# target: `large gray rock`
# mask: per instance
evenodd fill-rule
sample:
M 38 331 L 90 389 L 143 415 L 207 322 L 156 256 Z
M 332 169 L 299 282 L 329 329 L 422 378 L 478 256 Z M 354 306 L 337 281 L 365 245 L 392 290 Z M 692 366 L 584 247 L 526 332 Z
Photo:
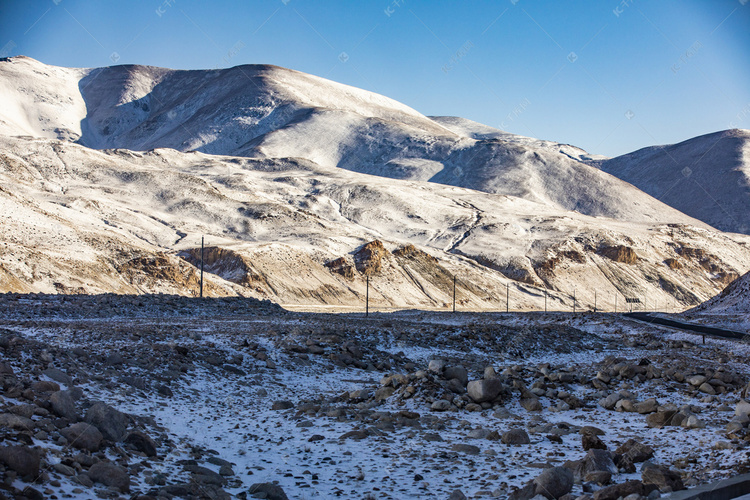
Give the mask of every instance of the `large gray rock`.
M 0 414 L 0 427 L 4 427 L 9 428 L 20 430 L 33 430 L 35 426 L 34 421 L 29 418 L 22 416 L 9 413 Z
M 110 462 L 101 461 L 91 466 L 88 472 L 88 476 L 94 481 L 109 487 L 113 487 L 118 489 L 122 492 L 129 492 L 130 488 L 130 479 L 127 470 Z
M 15 471 L 22 477 L 30 477 L 35 480 L 39 475 L 41 457 L 38 451 L 25 446 L 6 446 L 0 448 L 0 462 L 4 463 L 11 469 Z
M 101 432 L 105 439 L 116 442 L 121 440 L 125 435 L 129 423 L 129 419 L 127 415 L 102 402 L 97 402 L 86 413 L 85 421 L 95 426 Z
M 746 418 L 750 417 L 750 403 L 744 400 L 740 400 L 735 409 L 735 416 L 742 418 Z
M 61 433 L 68 441 L 70 445 L 76 448 L 86 450 L 91 452 L 95 452 L 99 450 L 103 439 L 103 435 L 97 428 L 90 424 L 83 422 L 78 422 L 63 429 Z
M 50 396 L 50 402 L 53 412 L 59 416 L 67 419 L 71 421 L 78 421 L 79 416 L 74 404 L 74 399 L 68 391 L 57 391 Z
M 447 380 L 458 379 L 464 387 L 468 384 L 468 372 L 465 367 L 459 366 L 452 366 L 454 367 L 449 367 L 444 370 L 443 377 Z
M 504 444 L 513 445 L 522 445 L 530 443 L 530 439 L 528 433 L 524 429 L 516 428 L 517 429 L 512 429 L 504 433 L 503 434 L 501 439 Z
M 559 498 L 568 493 L 572 490 L 574 483 L 574 477 L 571 471 L 564 467 L 555 467 L 544 470 L 533 482 L 535 487 L 534 495 L 542 495 L 548 499 L 553 500 Z
M 637 494 L 643 497 L 648 496 L 650 492 L 656 488 L 652 485 L 646 486 L 641 481 L 634 480 L 610 486 L 601 489 L 595 492 L 593 496 L 593 500 L 616 500 L 620 498 L 624 498 L 632 494 Z
M 138 431 L 134 431 L 129 433 L 124 439 L 124 442 L 131 445 L 137 450 L 142 452 L 149 457 L 155 457 L 157 454 L 156 443 L 147 435 Z
M 72 378 L 67 374 L 59 369 L 55 368 L 49 368 L 41 372 L 46 376 L 56 382 L 69 386 L 73 384 Z
M 642 469 L 642 481 L 644 485 L 654 485 L 662 492 L 671 492 L 685 489 L 680 474 L 661 465 L 649 464 Z
M 618 467 L 630 473 L 635 472 L 635 464 L 648 460 L 654 456 L 654 449 L 634 439 L 630 439 L 616 449 L 615 456 L 615 462 Z
M 500 395 L 504 388 L 503 384 L 500 379 L 496 378 L 475 380 L 468 383 L 467 390 L 469 396 L 477 403 L 488 402 L 493 400 Z
M 267 500 L 289 500 L 283 489 L 279 486 L 275 484 L 271 483 L 255 483 L 248 488 L 248 493 L 253 494 L 264 493 Z

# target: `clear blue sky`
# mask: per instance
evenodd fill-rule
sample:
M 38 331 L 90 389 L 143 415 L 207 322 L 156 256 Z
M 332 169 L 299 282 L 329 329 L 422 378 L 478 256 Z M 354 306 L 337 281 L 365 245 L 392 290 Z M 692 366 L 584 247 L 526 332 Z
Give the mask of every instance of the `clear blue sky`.
M 669 143 L 731 127 L 750 128 L 750 0 L 620 0 L 560 1 L 510 0 L 460 2 L 416 0 L 340 1 L 283 0 L 249 1 L 132 0 L 128 1 L 38 0 L 0 1 L 0 56 L 24 54 L 52 65 L 88 67 L 135 63 L 186 69 L 226 67 L 250 63 L 270 63 L 299 70 L 387 95 L 429 115 L 457 115 L 520 134 L 577 145 L 594 153 L 617 155 L 649 145 Z

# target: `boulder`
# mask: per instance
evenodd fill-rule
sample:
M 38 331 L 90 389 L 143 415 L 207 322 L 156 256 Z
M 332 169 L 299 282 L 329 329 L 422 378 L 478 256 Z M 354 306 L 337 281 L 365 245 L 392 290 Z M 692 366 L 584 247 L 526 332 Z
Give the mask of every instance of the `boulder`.
M 449 410 L 452 406 L 452 402 L 445 400 L 440 399 L 442 400 L 437 400 L 432 403 L 431 408 L 434 411 L 445 411 Z
M 647 464 L 642 470 L 642 481 L 644 485 L 654 485 L 662 492 L 671 492 L 685 489 L 680 474 L 664 466 L 652 464 Z
M 129 423 L 129 419 L 127 415 L 102 402 L 98 402 L 89 408 L 85 417 L 86 422 L 95 426 L 102 434 L 105 439 L 116 442 L 121 440 L 125 435 Z
M 504 388 L 502 382 L 497 378 L 475 380 L 468 383 L 467 391 L 472 400 L 477 403 L 488 402 L 493 400 L 498 397 Z
M 137 450 L 144 453 L 147 457 L 154 457 L 157 455 L 157 451 L 155 443 L 149 436 L 142 432 L 138 431 L 134 431 L 129 433 L 124 439 L 124 443 L 130 444 L 132 446 Z
M 109 487 L 113 487 L 118 489 L 122 492 L 129 492 L 130 488 L 130 479 L 127 471 L 122 467 L 118 466 L 113 463 L 104 461 L 100 461 L 90 467 L 87 473 L 90 478 L 94 481 Z
M 649 427 L 656 428 L 661 428 L 668 425 L 677 412 L 676 410 L 661 410 L 654 413 L 649 414 L 646 418 L 646 422 Z
M 256 483 L 251 485 L 248 491 L 251 495 L 258 494 L 265 494 L 265 497 L 255 497 L 258 498 L 264 498 L 268 500 L 289 500 L 283 489 L 278 485 L 271 483 Z
M 35 480 L 39 475 L 41 461 L 41 457 L 38 451 L 26 446 L 4 446 L 0 448 L 0 462 L 6 464 L 6 466 L 15 471 L 22 477 L 29 477 Z
M 612 393 L 604 398 L 600 399 L 598 403 L 599 405 L 608 410 L 614 410 L 617 403 L 622 397 L 617 393 Z
M 275 401 L 272 405 L 272 410 L 285 410 L 290 409 L 294 407 L 294 404 L 290 401 Z
M 624 498 L 632 494 L 637 494 L 641 496 L 649 496 L 647 495 L 657 487 L 652 485 L 646 486 L 641 481 L 633 480 L 610 486 L 601 489 L 595 492 L 592 500 L 616 500 L 620 498 Z
M 654 455 L 654 450 L 649 446 L 641 443 L 634 439 L 630 439 L 615 450 L 615 462 L 617 467 L 631 473 L 636 471 L 634 463 L 639 463 L 651 459 Z
M 534 412 L 541 411 L 543 407 L 541 403 L 537 397 L 528 396 L 521 399 L 520 402 L 521 406 L 526 410 L 530 412 Z
M 606 450 L 607 446 L 599 437 L 593 434 L 587 433 L 582 433 L 582 446 L 584 451 L 587 451 L 591 449 L 597 449 Z
M 572 472 L 564 467 L 553 467 L 543 471 L 538 477 L 532 481 L 535 487 L 534 494 L 543 496 L 550 500 L 554 500 L 563 496 L 572 490 L 574 483 L 574 477 Z
M 640 402 L 634 404 L 634 410 L 640 414 L 649 414 L 657 411 L 659 404 L 655 398 L 651 398 L 644 401 Z
M 20 430 L 33 430 L 35 426 L 34 421 L 29 418 L 22 416 L 9 413 L 0 414 L 0 427 L 2 427 Z
M 465 387 L 468 383 L 468 372 L 465 367 L 458 366 L 446 368 L 443 373 L 443 377 L 447 380 L 457 379 Z
M 50 396 L 50 402 L 53 412 L 59 416 L 67 419 L 71 421 L 77 421 L 79 417 L 74 404 L 74 399 L 68 391 L 57 391 Z
M 42 373 L 49 378 L 54 381 L 63 384 L 67 386 L 72 386 L 73 382 L 72 378 L 67 374 L 61 370 L 56 368 L 47 368 Z
M 78 422 L 67 427 L 61 430 L 61 434 L 67 439 L 70 445 L 79 449 L 95 452 L 99 450 L 103 439 L 103 435 L 97 428 L 90 424 L 83 422 Z
M 501 439 L 504 444 L 513 445 L 521 445 L 530 444 L 530 439 L 528 433 L 524 429 L 516 428 L 503 433 Z
M 750 418 L 750 403 L 742 399 L 737 405 L 735 409 L 735 416 L 742 418 Z

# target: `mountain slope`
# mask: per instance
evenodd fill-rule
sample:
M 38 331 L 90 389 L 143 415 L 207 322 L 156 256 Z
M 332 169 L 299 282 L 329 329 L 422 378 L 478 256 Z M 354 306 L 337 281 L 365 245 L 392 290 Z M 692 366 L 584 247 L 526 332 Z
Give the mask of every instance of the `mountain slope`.
M 162 149 L 144 153 L 121 150 L 98 151 L 59 140 L 0 137 L 0 239 L 0 291 L 157 293 L 197 294 L 196 258 L 201 236 L 206 236 L 209 295 L 247 295 L 287 304 L 361 306 L 365 291 L 365 275 L 372 274 L 370 298 L 378 307 L 446 307 L 452 299 L 452 276 L 457 275 L 459 308 L 504 309 L 506 285 L 510 286 L 512 309 L 543 309 L 547 290 L 549 308 L 570 310 L 575 289 L 579 308 L 593 307 L 596 291 L 598 308 L 613 309 L 616 296 L 621 310 L 626 297 L 641 297 L 647 304 L 674 307 L 694 305 L 716 294 L 734 277 L 750 270 L 750 242 L 687 224 L 638 224 L 562 211 L 527 200 L 431 183 L 395 180 L 360 174 L 299 159 L 250 159 Z
M 697 137 L 674 145 L 648 147 L 629 154 L 601 162 L 601 169 L 629 182 L 676 209 L 703 221 L 721 230 L 750 234 L 750 130 L 733 129 Z
M 184 152 L 194 150 L 206 153 L 261 158 L 303 158 L 321 165 L 397 179 L 427 181 L 519 197 L 557 209 L 636 222 L 697 223 L 623 181 L 586 164 L 597 159 L 577 148 L 505 134 L 457 119 L 427 118 L 405 105 L 376 94 L 287 69 L 263 65 L 247 65 L 223 70 L 181 71 L 143 66 L 119 66 L 86 70 L 51 67 L 24 56 L 0 60 L 0 133 L 13 136 L 23 135 L 71 140 L 95 149 L 120 148 L 140 151 L 168 147 Z
M 719 294 L 690 311 L 690 313 L 721 314 L 733 314 L 750 315 L 750 273 L 747 273 L 730 284 Z

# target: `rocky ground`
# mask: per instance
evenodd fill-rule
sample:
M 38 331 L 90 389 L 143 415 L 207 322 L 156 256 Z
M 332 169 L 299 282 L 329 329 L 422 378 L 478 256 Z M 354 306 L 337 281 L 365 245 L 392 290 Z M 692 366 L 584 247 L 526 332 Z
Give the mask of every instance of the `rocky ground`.
M 534 498 L 653 499 L 666 492 L 734 475 L 750 470 L 750 404 L 744 402 L 750 376 L 747 344 L 688 335 L 603 314 L 466 314 L 406 312 L 365 316 L 289 313 L 269 304 L 234 298 L 200 300 L 166 296 L 124 297 L 5 295 L 0 297 L 0 438 L 0 498 L 293 498 L 506 498 L 522 500 Z

